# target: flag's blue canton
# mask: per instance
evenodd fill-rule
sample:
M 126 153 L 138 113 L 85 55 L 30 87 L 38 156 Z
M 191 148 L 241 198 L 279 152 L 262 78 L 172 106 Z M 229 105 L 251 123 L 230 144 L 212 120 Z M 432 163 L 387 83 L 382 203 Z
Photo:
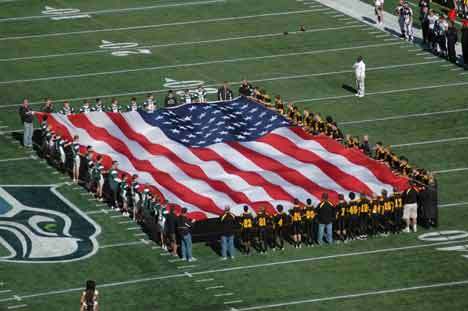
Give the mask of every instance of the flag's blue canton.
M 189 104 L 171 109 L 159 109 L 153 113 L 140 112 L 143 119 L 151 125 L 160 127 L 168 137 L 188 146 L 197 147 L 201 147 L 217 143 L 229 141 L 251 141 L 263 136 L 277 128 L 289 125 L 288 121 L 280 115 L 245 97 L 241 97 L 231 101 L 206 104 Z

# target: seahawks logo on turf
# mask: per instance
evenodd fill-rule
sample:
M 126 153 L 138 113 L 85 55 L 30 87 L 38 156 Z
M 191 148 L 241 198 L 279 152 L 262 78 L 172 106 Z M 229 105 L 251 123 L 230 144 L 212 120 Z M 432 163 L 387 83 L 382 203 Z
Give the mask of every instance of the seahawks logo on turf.
M 27 263 L 47 263 L 66 262 L 84 259 L 94 255 L 98 249 L 98 243 L 96 239 L 102 229 L 91 219 L 59 193 L 54 186 L 0 186 L 0 244 L 7 252 L 0 250 L 0 261 Z

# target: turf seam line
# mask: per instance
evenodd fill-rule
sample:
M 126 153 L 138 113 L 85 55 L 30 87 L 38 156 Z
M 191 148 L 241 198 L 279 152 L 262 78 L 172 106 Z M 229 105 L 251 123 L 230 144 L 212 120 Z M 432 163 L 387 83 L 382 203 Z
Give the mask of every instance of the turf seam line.
M 29 306 L 26 304 L 23 304 L 19 305 L 15 305 L 9 306 L 6 308 L 10 310 L 12 309 L 16 309 L 23 308 Z
M 210 286 L 205 288 L 205 290 L 210 290 L 224 288 L 224 285 L 216 285 L 214 286 Z
M 0 290 L 0 293 L 7 293 L 13 291 L 11 290 Z
M 440 174 L 447 173 L 455 172 L 466 171 L 468 170 L 468 167 L 463 167 L 461 168 L 448 169 L 442 170 L 432 171 L 432 173 Z
M 178 266 L 177 269 L 189 269 L 197 267 L 197 265 L 186 265 L 182 266 Z

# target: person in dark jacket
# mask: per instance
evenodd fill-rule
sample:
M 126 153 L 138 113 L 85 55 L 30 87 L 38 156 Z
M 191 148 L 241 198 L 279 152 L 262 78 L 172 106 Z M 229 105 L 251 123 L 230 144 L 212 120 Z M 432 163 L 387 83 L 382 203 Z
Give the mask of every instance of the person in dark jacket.
M 192 238 L 191 234 L 192 230 L 192 225 L 194 221 L 189 220 L 186 214 L 188 209 L 182 208 L 181 214 L 179 216 L 177 220 L 177 229 L 181 239 L 181 247 L 182 259 L 187 260 L 185 261 L 192 262 L 198 260 L 192 256 Z
M 463 23 L 463 27 L 461 31 L 462 33 L 461 39 L 462 49 L 463 58 L 464 64 L 464 68 L 467 69 L 468 69 L 468 20 L 464 20 Z
M 233 98 L 233 93 L 229 88 L 228 82 L 226 81 L 225 81 L 222 87 L 219 88 L 217 94 L 218 100 L 223 101 L 232 100 Z
M 21 121 L 23 124 L 24 128 L 23 139 L 23 143 L 24 147 L 31 148 L 32 148 L 33 125 L 33 115 L 34 113 L 30 107 L 28 99 L 24 99 L 22 104 L 19 109 L 19 113 Z
M 178 101 L 177 98 L 174 93 L 173 90 L 169 90 L 167 96 L 165 97 L 164 104 L 165 107 L 173 107 L 178 105 Z
M 457 57 L 456 53 L 455 46 L 458 40 L 458 31 L 455 26 L 453 22 L 450 22 L 450 24 L 446 34 L 447 40 L 448 58 L 450 62 L 455 63 L 456 63 Z
M 328 199 L 328 193 L 322 193 L 322 200 L 319 204 L 316 209 L 317 213 L 318 224 L 318 243 L 323 245 L 323 240 L 324 232 L 326 229 L 326 237 L 327 243 L 332 244 L 333 242 L 333 222 L 335 217 L 334 212 L 334 207 L 332 203 Z
M 174 208 L 170 208 L 169 212 L 166 217 L 166 221 L 165 226 L 167 237 L 168 237 L 171 250 L 171 254 L 174 256 L 178 256 L 177 249 L 176 227 L 177 225 L 177 218 L 175 214 Z
M 234 259 L 234 234 L 236 227 L 236 222 L 235 215 L 231 213 L 230 208 L 226 207 L 223 214 L 219 219 L 222 226 L 221 245 L 221 250 L 222 260 L 227 260 L 228 253 L 231 259 Z
M 242 96 L 252 96 L 253 94 L 253 89 L 254 89 L 250 83 L 248 83 L 248 81 L 244 79 L 242 82 L 241 86 L 239 88 L 239 95 Z
M 429 10 L 428 7 L 422 7 L 419 19 L 420 19 L 422 31 L 423 40 L 423 44 L 428 44 L 429 42 L 429 25 L 430 23 L 428 18 L 429 14 Z

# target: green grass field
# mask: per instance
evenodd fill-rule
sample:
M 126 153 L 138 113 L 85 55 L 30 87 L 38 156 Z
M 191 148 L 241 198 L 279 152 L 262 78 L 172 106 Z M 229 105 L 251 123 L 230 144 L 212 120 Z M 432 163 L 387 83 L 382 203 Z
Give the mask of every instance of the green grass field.
M 150 243 L 137 227 L 111 210 L 104 210 L 82 190 L 63 183 L 70 181 L 20 145 L 21 129 L 17 108 L 23 98 L 28 97 L 36 110 L 44 97 L 51 97 L 59 108 L 67 98 L 77 109 L 85 98 L 103 97 L 107 105 L 113 96 L 126 105 L 132 95 L 141 103 L 149 90 L 161 101 L 167 91 L 165 78 L 179 81 L 198 80 L 215 87 L 228 80 L 237 94 L 238 82 L 245 77 L 257 85 L 309 109 L 335 118 L 345 132 L 354 135 L 368 134 L 372 142 L 382 141 L 416 165 L 437 172 L 440 202 L 440 230 L 468 230 L 467 170 L 468 166 L 468 75 L 462 75 L 458 67 L 427 54 L 412 44 L 376 34 L 371 26 L 333 16 L 339 13 L 312 1 L 276 0 L 247 1 L 243 0 L 208 1 L 192 0 L 48 1 L 47 5 L 56 8 L 79 8 L 91 18 L 55 20 L 42 16 L 44 1 L 0 1 L 0 166 L 0 185 L 56 185 L 59 192 L 98 224 L 102 231 L 97 238 L 100 248 L 94 256 L 77 262 L 36 264 L 0 262 L 0 310 L 79 310 L 79 294 L 87 278 L 97 279 L 102 310 L 312 310 L 467 310 L 468 260 L 468 252 L 436 250 L 441 247 L 462 245 L 468 241 L 424 242 L 417 237 L 425 231 L 330 246 L 296 249 L 288 247 L 285 251 L 247 257 L 239 256 L 234 261 L 222 262 L 210 247 L 202 243 L 194 245 L 194 254 L 199 260 L 192 265 L 175 260 Z M 358 55 L 364 56 L 368 67 L 365 98 L 357 99 L 345 86 L 354 86 L 352 65 Z M 103 41 L 134 42 L 152 53 L 117 57 L 99 47 Z M 301 24 L 306 26 L 307 32 L 296 32 Z M 0 257 L 8 251 L 0 247 Z

